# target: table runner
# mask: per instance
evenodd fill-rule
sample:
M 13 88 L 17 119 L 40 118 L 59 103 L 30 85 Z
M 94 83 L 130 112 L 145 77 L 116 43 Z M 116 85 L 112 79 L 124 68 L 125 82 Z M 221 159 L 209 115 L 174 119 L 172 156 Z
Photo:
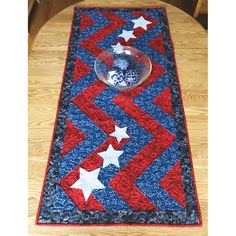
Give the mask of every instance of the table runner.
M 135 224 L 146 225 L 201 225 L 201 217 L 197 196 L 185 118 L 173 50 L 165 8 L 150 7 L 148 8 L 75 8 L 74 13 L 68 50 L 67 58 L 49 157 L 36 220 L 36 224 L 43 225 L 131 225 Z M 101 52 L 109 47 L 119 45 L 134 46 L 148 55 L 152 62 L 152 73 L 145 82 L 134 89 L 121 92 L 105 84 L 98 79 L 94 71 L 94 61 Z

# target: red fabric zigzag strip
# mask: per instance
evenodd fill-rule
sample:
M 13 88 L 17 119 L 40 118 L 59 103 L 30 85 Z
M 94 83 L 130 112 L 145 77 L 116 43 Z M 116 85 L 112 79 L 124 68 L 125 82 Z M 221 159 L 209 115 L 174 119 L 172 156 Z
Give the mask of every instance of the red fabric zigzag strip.
M 111 23 L 110 23 L 94 33 L 91 37 L 84 40 L 80 42 L 80 45 L 86 49 L 90 52 L 96 57 L 101 53 L 103 52 L 103 49 L 98 46 L 97 43 L 107 36 L 109 35 L 120 27 L 127 22 L 122 18 L 111 12 L 99 12 L 106 17 L 110 20 L 111 20 Z
M 153 70 L 149 79 L 142 85 L 131 91 L 126 92 L 118 94 L 112 101 L 119 106 L 129 115 L 134 119 L 150 133 L 153 135 L 153 139 L 135 156 L 131 159 L 129 163 L 114 177 L 110 180 L 110 184 L 115 191 L 135 210 L 157 210 L 157 208 L 141 191 L 134 183 L 134 182 L 145 170 L 162 152 L 168 148 L 171 143 L 175 140 L 175 136 L 170 133 L 165 129 L 155 120 L 149 115 L 137 106 L 132 100 L 136 96 L 146 87 L 157 79 L 157 75 L 161 75 L 165 70 L 153 61 Z
M 124 139 L 118 144 L 116 138 L 109 136 L 107 140 L 101 145 L 92 153 L 87 157 L 66 176 L 61 180 L 60 180 L 59 184 L 63 189 L 70 197 L 75 204 L 82 210 L 102 210 L 106 209 L 97 201 L 95 197 L 91 194 L 87 202 L 84 199 L 82 191 L 75 189 L 71 189 L 70 187 L 75 181 L 79 179 L 79 172 L 80 166 L 88 171 L 91 171 L 102 166 L 103 160 L 97 153 L 106 150 L 110 143 L 116 149 L 120 149 L 128 139 Z M 72 101 L 80 110 L 86 114 L 89 118 L 95 122 L 97 126 L 101 128 L 105 133 L 109 134 L 113 132 L 116 124 L 112 119 L 95 105 L 92 101 L 98 95 L 108 86 L 99 80 L 97 80 L 82 92 L 75 97 Z
M 79 209 L 84 210 L 103 210 L 105 209 L 95 198 L 92 193 L 87 202 L 85 202 L 82 191 L 78 189 L 71 189 L 70 187 L 75 181 L 79 179 L 79 175 L 78 174 L 80 166 L 88 171 L 96 169 L 102 165 L 103 159 L 96 153 L 103 151 L 110 144 L 112 140 L 115 141 L 115 137 L 109 137 L 103 144 L 90 155 L 79 165 L 74 169 L 65 177 L 58 183 L 63 189 L 70 197 L 78 207 Z M 101 128 L 105 133 L 109 134 L 113 132 L 116 124 L 109 116 L 98 108 L 91 100 L 100 94 L 107 86 L 107 85 L 98 80 L 97 80 L 82 92 L 73 99 L 72 98 L 72 102 L 91 119 L 95 122 L 97 126 Z M 89 51 L 96 57 L 103 51 L 96 43 L 101 40 L 105 37 L 110 34 L 125 23 L 123 19 L 119 17 L 115 14 L 110 12 L 102 12 L 102 14 L 111 20 L 111 23 L 94 33 L 92 37 L 88 38 L 81 42 L 81 45 Z M 116 148 L 117 144 L 112 147 Z

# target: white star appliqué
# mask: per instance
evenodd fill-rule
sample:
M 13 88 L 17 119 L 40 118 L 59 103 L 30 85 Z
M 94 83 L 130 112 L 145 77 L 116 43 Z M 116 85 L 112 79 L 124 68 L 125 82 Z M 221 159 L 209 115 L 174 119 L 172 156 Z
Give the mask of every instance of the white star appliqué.
M 113 52 L 118 54 L 123 53 L 123 47 L 119 42 L 115 45 L 110 46 L 112 47 L 114 51 Z
M 131 38 L 136 38 L 133 33 L 135 31 L 131 30 L 131 31 L 122 30 L 122 34 L 119 35 L 119 37 L 123 37 L 124 38 L 126 42 Z
M 118 158 L 122 155 L 123 151 L 115 150 L 111 144 L 110 144 L 107 149 L 106 151 L 98 153 L 98 155 L 102 157 L 104 161 L 103 162 L 103 168 L 104 168 L 109 165 L 112 164 L 113 164 L 118 167 L 119 167 L 119 163 Z
M 147 30 L 147 25 L 153 23 L 149 21 L 148 21 L 143 18 L 143 16 L 142 16 L 137 19 L 131 21 L 134 23 L 134 27 L 132 28 L 136 28 L 141 27 L 145 30 Z
M 87 201 L 90 195 L 94 189 L 102 189 L 106 187 L 98 180 L 98 177 L 100 169 L 100 168 L 94 170 L 89 172 L 84 169 L 80 167 L 80 177 L 72 186 L 71 184 L 71 188 L 74 188 L 81 189 L 83 193 L 85 200 Z
M 127 129 L 127 127 L 119 128 L 121 127 L 115 126 L 115 131 L 109 135 L 115 137 L 116 137 L 117 141 L 119 142 L 124 138 L 129 138 L 128 134 L 126 133 Z

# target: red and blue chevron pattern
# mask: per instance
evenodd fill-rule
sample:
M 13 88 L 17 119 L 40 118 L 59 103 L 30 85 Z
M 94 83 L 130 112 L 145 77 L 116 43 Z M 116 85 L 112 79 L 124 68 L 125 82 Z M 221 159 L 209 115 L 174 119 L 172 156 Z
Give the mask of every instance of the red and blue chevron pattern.
M 58 111 L 44 185 L 36 221 L 37 224 L 77 224 L 81 225 L 130 224 L 201 225 L 201 219 L 194 179 L 191 158 L 179 85 L 165 8 L 75 8 L 64 78 L 59 102 Z M 104 50 L 118 42 L 123 45 L 132 45 L 147 54 L 152 62 L 153 68 L 150 77 L 141 85 L 132 90 L 121 92 L 105 84 L 98 79 L 93 69 L 96 57 Z M 85 197 L 83 189 L 70 187 L 78 181 L 83 179 L 84 171 L 91 173 L 96 170 L 100 170 L 97 179 L 103 187 L 90 189 L 89 196 Z M 111 164 L 103 168 L 104 158 L 98 154 L 106 150 L 110 144 L 114 149 L 124 151 L 118 159 L 119 165 Z M 123 138 L 120 142 L 110 134 L 114 132 L 115 126 L 126 127 L 129 138 Z M 141 27 L 134 28 L 133 20 L 141 17 L 150 22 L 145 29 Z M 120 35 L 123 30 L 132 30 L 135 37 L 130 39 L 126 42 Z

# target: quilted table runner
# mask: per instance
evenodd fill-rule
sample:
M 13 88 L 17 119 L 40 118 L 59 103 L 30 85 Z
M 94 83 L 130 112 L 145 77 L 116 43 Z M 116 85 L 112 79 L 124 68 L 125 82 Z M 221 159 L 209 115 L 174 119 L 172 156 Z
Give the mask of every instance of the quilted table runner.
M 119 224 L 131 225 L 135 224 L 148 225 L 201 225 L 201 219 L 194 179 L 191 156 L 174 56 L 165 9 L 161 8 L 75 8 L 65 69 L 54 132 L 36 222 L 41 225 L 57 224 L 70 225 L 115 225 Z M 152 71 L 148 79 L 142 84 L 131 90 L 121 92 L 107 85 L 98 79 L 94 71 L 94 64 L 96 57 L 106 49 L 118 45 L 126 45 L 133 46 L 145 53 L 152 61 Z

